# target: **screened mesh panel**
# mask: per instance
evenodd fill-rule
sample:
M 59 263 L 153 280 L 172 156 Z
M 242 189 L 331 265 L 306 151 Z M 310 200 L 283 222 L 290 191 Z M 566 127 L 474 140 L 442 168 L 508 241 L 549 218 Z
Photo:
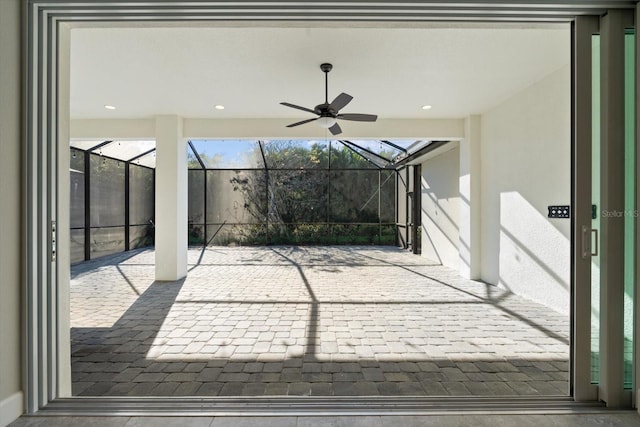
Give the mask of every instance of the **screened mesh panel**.
M 365 150 L 390 158 L 401 151 L 378 141 L 353 141 L 361 147 L 347 147 L 339 141 L 235 141 L 192 141 L 195 151 L 189 148 L 188 199 L 189 244 L 223 244 L 318 243 L 323 244 L 394 243 L 396 210 L 401 214 L 404 206 L 396 206 L 396 176 L 394 171 L 378 169 L 384 162 Z M 129 241 L 125 242 L 125 171 L 124 163 L 99 154 L 130 157 L 152 147 L 152 142 L 125 143 L 116 141 L 102 147 L 90 155 L 90 171 L 84 170 L 84 151 L 71 148 L 71 224 L 73 232 L 72 255 L 74 262 L 81 260 L 84 252 L 85 202 L 85 178 L 88 171 L 90 185 L 90 250 L 92 258 L 123 251 L 127 242 L 131 249 L 152 244 L 154 231 L 154 171 L 140 164 L 155 165 L 155 153 L 151 153 L 131 163 L 129 167 Z M 196 156 L 196 151 L 208 169 L 203 170 Z M 98 145 L 87 142 L 78 146 Z M 264 169 L 263 152 L 268 166 Z
M 154 239 L 154 229 L 152 225 L 148 224 L 149 225 L 131 226 L 129 228 L 129 245 L 130 249 L 134 249 L 153 245 Z
M 129 170 L 129 217 L 130 225 L 149 225 L 154 217 L 154 170 L 143 167 L 130 165 Z
M 151 168 L 155 168 L 156 162 L 156 155 L 155 151 L 153 152 L 148 154 L 137 159 L 133 162 L 132 163 L 137 165 L 144 166 Z
M 332 234 L 332 225 L 324 223 L 297 223 L 295 224 L 270 224 L 269 231 L 269 239 L 274 244 L 307 244 L 311 242 L 315 244 L 333 244 L 334 240 Z
M 435 141 L 427 140 L 419 140 L 410 144 L 406 147 L 405 147 L 409 154 L 412 154 L 433 143 Z
M 155 148 L 155 141 L 135 141 L 124 140 L 120 141 L 114 141 L 107 145 L 99 149 L 103 155 L 126 161 L 136 157 Z
M 396 203 L 396 211 L 398 227 L 398 236 L 399 244 L 406 248 L 408 240 L 407 213 L 408 215 L 407 196 L 407 174 L 408 168 L 404 168 L 397 172 L 396 189 L 398 195 Z
M 70 224 L 71 228 L 84 227 L 85 223 L 85 174 L 84 170 L 85 166 L 84 161 L 85 156 L 83 151 L 74 149 L 70 149 Z
M 125 231 L 124 227 L 109 227 L 107 228 L 95 228 L 91 229 L 91 259 L 124 251 L 125 249 Z
M 85 255 L 84 249 L 85 229 L 72 229 L 70 232 L 70 260 L 71 264 L 73 264 L 84 261 Z
M 80 150 L 88 150 L 93 148 L 101 144 L 106 141 L 97 140 L 83 141 L 74 140 L 69 143 L 72 148 L 76 148 Z
M 350 142 L 363 149 L 376 154 L 388 160 L 389 161 L 402 152 L 402 151 L 394 147 L 379 140 L 355 140 Z
M 383 223 L 390 223 L 395 224 L 396 220 L 395 215 L 396 197 L 395 193 L 396 185 L 396 171 L 381 171 L 381 180 L 380 203 L 380 221 Z
M 204 170 L 188 170 L 188 224 L 204 224 L 204 218 L 205 178 L 205 174 Z
M 267 201 L 266 182 L 266 175 L 264 171 L 258 170 L 207 170 L 207 223 L 254 223 L 264 221 L 265 206 Z
M 350 148 L 341 142 L 335 141 L 331 145 L 331 161 L 330 165 L 331 169 L 375 169 L 380 168 L 376 164 L 368 160 L 355 150 Z
M 379 221 L 378 212 L 379 190 L 378 192 L 379 176 L 378 171 L 356 170 L 346 170 L 342 171 L 331 171 L 331 201 L 330 205 L 331 209 L 331 218 L 332 222 L 350 223 L 351 222 L 362 223 L 376 223 Z
M 272 140 L 263 142 L 263 148 L 268 169 L 289 169 L 293 168 L 298 169 L 302 168 L 309 169 L 325 169 L 329 167 L 329 143 L 322 141 L 298 141 Z
M 188 144 L 187 147 L 187 165 L 189 169 L 202 169 L 202 166 L 195 153 L 193 149 L 192 148 L 192 144 Z
M 272 170 L 269 174 L 270 203 L 269 208 L 269 221 L 289 224 L 304 223 L 328 222 L 328 184 L 329 172 L 321 170 Z
M 190 142 L 192 144 L 206 168 L 235 169 L 263 168 L 264 166 L 257 141 L 233 140 L 195 140 Z
M 367 148 L 367 144 L 362 145 L 363 141 L 359 141 L 355 143 L 347 141 L 342 142 L 349 148 L 355 151 L 360 155 L 365 158 L 371 163 L 375 165 L 380 168 L 386 167 L 390 163 L 391 159 L 386 157 L 386 153 L 378 153 L 379 150 L 374 150 Z
M 205 228 L 203 224 L 189 224 L 188 229 L 188 245 L 200 245 L 206 243 L 205 237 Z
M 391 140 L 385 140 L 382 142 L 389 142 L 404 149 L 408 151 L 409 147 L 416 143 L 416 140 L 404 140 L 395 139 Z
M 126 250 L 153 244 L 154 230 L 153 226 L 155 190 L 154 170 L 130 162 L 128 168 L 125 162 L 110 157 L 127 158 L 150 149 L 156 144 L 152 141 L 122 142 L 110 142 L 72 141 L 70 151 L 70 225 L 71 231 L 70 246 L 72 263 L 92 259 Z M 126 241 L 127 210 L 126 204 L 127 194 L 129 202 L 129 240 Z M 94 147 L 103 144 L 93 152 L 81 150 L 87 147 Z M 85 246 L 85 241 L 89 242 L 88 255 Z M 88 212 L 89 222 L 84 221 Z M 84 162 L 88 157 L 88 169 Z
M 266 226 L 263 224 L 207 224 L 207 242 L 212 245 L 261 245 L 266 243 Z
M 339 141 L 304 141 L 270 140 L 265 141 L 191 140 L 189 183 L 189 244 L 233 245 L 256 244 L 394 244 L 396 237 L 396 182 L 395 171 L 380 169 L 402 150 L 378 141 L 360 141 L 361 147 L 348 147 Z M 205 164 L 206 178 L 203 174 L 196 153 Z M 375 155 L 382 156 L 390 160 L 381 159 Z
M 334 244 L 382 244 L 386 245 L 395 243 L 395 226 L 391 225 L 365 224 L 338 224 L 333 226 L 332 230 L 334 238 Z
M 383 224 L 380 228 L 380 238 L 377 244 L 386 245 L 397 245 L 397 228 L 395 224 Z
M 407 146 L 413 142 L 401 141 L 387 141 L 383 140 L 379 141 L 381 145 L 381 149 L 379 153 L 388 158 L 393 159 L 404 154 Z
M 91 227 L 100 227 L 120 225 L 124 225 L 125 208 L 124 206 L 125 202 L 124 191 L 125 186 L 124 163 L 119 161 L 114 160 L 92 154 L 90 160 L 90 188 L 91 192 L 90 209 Z
M 268 236 L 269 242 L 273 244 L 300 244 L 345 245 L 349 244 L 354 245 L 382 244 L 384 245 L 395 244 L 396 233 L 396 229 L 395 225 L 389 224 L 384 225 L 372 224 L 337 224 L 315 223 L 313 224 L 270 224 Z

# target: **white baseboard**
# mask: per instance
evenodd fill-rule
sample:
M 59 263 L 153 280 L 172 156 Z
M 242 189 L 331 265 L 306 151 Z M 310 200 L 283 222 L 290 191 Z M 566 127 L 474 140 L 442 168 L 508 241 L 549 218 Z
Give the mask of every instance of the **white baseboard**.
M 10 423 L 14 421 L 24 413 L 24 398 L 22 392 L 17 392 L 6 398 L 0 402 L 0 427 L 6 427 Z

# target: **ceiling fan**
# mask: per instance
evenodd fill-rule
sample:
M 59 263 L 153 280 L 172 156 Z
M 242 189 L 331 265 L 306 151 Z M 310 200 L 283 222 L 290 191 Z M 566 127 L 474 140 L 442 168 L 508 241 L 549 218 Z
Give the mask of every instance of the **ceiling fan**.
M 285 102 L 279 104 L 289 107 L 312 113 L 318 115 L 318 117 L 301 121 L 288 125 L 289 128 L 315 121 L 323 128 L 328 128 L 332 135 L 336 135 L 341 134 L 342 130 L 336 120 L 345 120 L 369 122 L 375 122 L 378 115 L 355 113 L 347 113 L 341 114 L 340 110 L 346 106 L 354 97 L 344 93 L 339 94 L 331 103 L 328 103 L 328 74 L 332 69 L 332 64 L 328 63 L 322 63 L 319 68 L 325 73 L 325 102 L 318 105 L 311 109 Z

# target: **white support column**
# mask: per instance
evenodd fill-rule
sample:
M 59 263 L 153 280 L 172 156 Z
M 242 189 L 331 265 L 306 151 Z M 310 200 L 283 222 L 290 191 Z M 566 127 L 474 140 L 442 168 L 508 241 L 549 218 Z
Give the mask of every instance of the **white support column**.
M 155 234 L 156 262 L 155 260 L 156 281 L 171 281 L 181 279 L 187 275 L 187 231 L 188 223 L 187 216 L 188 212 L 187 203 L 188 184 L 186 143 L 183 137 L 182 118 L 174 115 L 156 116 L 156 189 L 155 212 L 156 223 Z
M 480 170 L 481 166 L 480 159 L 481 142 L 480 137 L 480 115 L 468 116 L 465 122 L 465 137 L 460 143 L 459 192 L 460 196 L 459 219 L 459 236 L 458 247 L 460 260 L 459 265 L 460 276 L 471 279 L 480 279 Z

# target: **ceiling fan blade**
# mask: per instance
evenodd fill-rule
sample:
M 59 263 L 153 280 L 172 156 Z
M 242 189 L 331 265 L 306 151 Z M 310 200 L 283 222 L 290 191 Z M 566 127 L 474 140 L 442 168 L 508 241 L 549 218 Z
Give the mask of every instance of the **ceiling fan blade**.
M 335 111 L 333 112 L 337 112 L 347 105 L 353 98 L 353 97 L 345 93 L 341 93 L 335 98 L 329 106 L 329 109 Z
M 297 122 L 286 126 L 287 127 L 293 127 L 308 123 L 312 121 L 314 121 L 318 119 L 319 118 L 311 118 L 313 119 L 309 119 Z
M 297 109 L 315 114 L 317 114 L 314 110 L 304 107 L 300 106 L 285 102 L 281 102 L 280 104 L 288 107 Z
M 333 134 L 331 135 L 337 135 L 341 133 L 342 133 L 342 131 L 338 123 L 335 123 L 334 125 L 327 129 Z
M 345 114 L 340 114 L 335 117 L 338 119 L 355 121 L 374 122 L 377 120 L 377 115 L 368 114 L 352 113 L 349 113 Z

